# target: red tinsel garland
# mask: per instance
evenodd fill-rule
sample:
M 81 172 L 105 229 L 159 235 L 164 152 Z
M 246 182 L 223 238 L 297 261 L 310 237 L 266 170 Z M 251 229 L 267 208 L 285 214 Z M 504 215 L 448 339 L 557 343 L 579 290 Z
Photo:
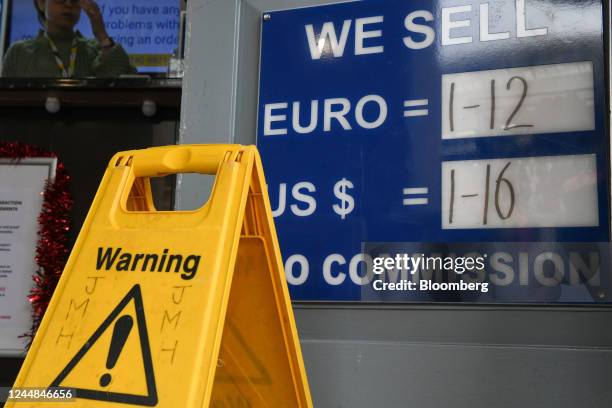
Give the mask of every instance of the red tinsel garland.
M 23 335 L 29 338 L 31 343 L 47 308 L 70 253 L 69 238 L 68 233 L 70 229 L 69 220 L 69 213 L 74 203 L 69 192 L 70 178 L 65 169 L 64 164 L 58 161 L 54 180 L 48 181 L 45 186 L 42 209 L 38 219 L 39 227 L 35 261 L 38 268 L 33 275 L 34 285 L 28 297 L 30 303 L 32 307 L 32 326 L 29 332 Z M 57 158 L 56 154 L 35 146 L 14 142 L 0 142 L 0 158 L 8 158 L 17 161 L 24 158 L 49 157 Z

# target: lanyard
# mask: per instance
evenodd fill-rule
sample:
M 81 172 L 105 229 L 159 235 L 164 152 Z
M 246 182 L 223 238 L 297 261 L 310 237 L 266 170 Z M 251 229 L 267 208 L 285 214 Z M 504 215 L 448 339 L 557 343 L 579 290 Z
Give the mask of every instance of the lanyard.
M 45 31 L 45 34 L 44 34 L 48 41 L 52 51 L 54 55 L 55 60 L 58 67 L 62 72 L 62 78 L 69 78 L 73 76 L 75 72 L 77 49 L 77 40 L 76 35 L 72 42 L 70 55 L 69 68 L 67 71 L 61 58 L 57 47 L 54 42 Z

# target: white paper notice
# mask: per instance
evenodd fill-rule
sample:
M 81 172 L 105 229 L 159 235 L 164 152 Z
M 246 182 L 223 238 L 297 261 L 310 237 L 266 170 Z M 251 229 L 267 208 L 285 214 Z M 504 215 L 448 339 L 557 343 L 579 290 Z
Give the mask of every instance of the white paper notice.
M 27 297 L 32 286 L 32 277 L 36 269 L 35 254 L 38 226 L 37 219 L 41 210 L 45 182 L 55 168 L 55 159 L 27 159 L 18 164 L 9 164 L 0 161 L 0 355 L 18 355 L 23 353 L 26 340 L 20 337 L 31 327 L 31 309 Z
M 442 81 L 443 90 L 442 105 L 442 139 L 452 139 L 477 137 L 586 131 L 595 129 L 593 66 L 591 62 L 576 62 L 570 63 L 470 72 L 444 75 Z
M 444 229 L 520 228 L 541 227 L 590 227 L 599 226 L 597 186 L 596 155 L 557 156 L 457 161 L 442 162 L 442 224 Z

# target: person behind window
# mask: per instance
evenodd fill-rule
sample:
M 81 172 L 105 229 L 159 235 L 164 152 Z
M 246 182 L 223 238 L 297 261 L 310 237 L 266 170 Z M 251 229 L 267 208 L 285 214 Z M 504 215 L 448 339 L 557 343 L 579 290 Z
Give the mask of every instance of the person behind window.
M 136 69 L 131 65 L 127 54 L 120 44 L 116 44 L 106 31 L 99 5 L 93 0 L 34 0 L 34 5 L 40 22 L 43 28 L 35 38 L 16 42 L 8 49 L 3 62 L 2 77 L 46 77 L 50 78 L 95 77 L 115 77 L 125 74 L 136 74 Z M 90 21 L 95 40 L 86 39 L 74 29 L 80 18 L 81 10 L 85 11 Z

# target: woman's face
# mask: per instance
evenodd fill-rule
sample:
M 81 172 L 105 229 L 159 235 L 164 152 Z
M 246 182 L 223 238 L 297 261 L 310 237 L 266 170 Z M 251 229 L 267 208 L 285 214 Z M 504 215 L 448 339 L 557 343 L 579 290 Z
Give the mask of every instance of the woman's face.
M 72 30 L 79 20 L 81 12 L 81 8 L 79 4 L 79 0 L 37 0 L 40 9 L 44 10 L 47 23 L 66 30 Z

